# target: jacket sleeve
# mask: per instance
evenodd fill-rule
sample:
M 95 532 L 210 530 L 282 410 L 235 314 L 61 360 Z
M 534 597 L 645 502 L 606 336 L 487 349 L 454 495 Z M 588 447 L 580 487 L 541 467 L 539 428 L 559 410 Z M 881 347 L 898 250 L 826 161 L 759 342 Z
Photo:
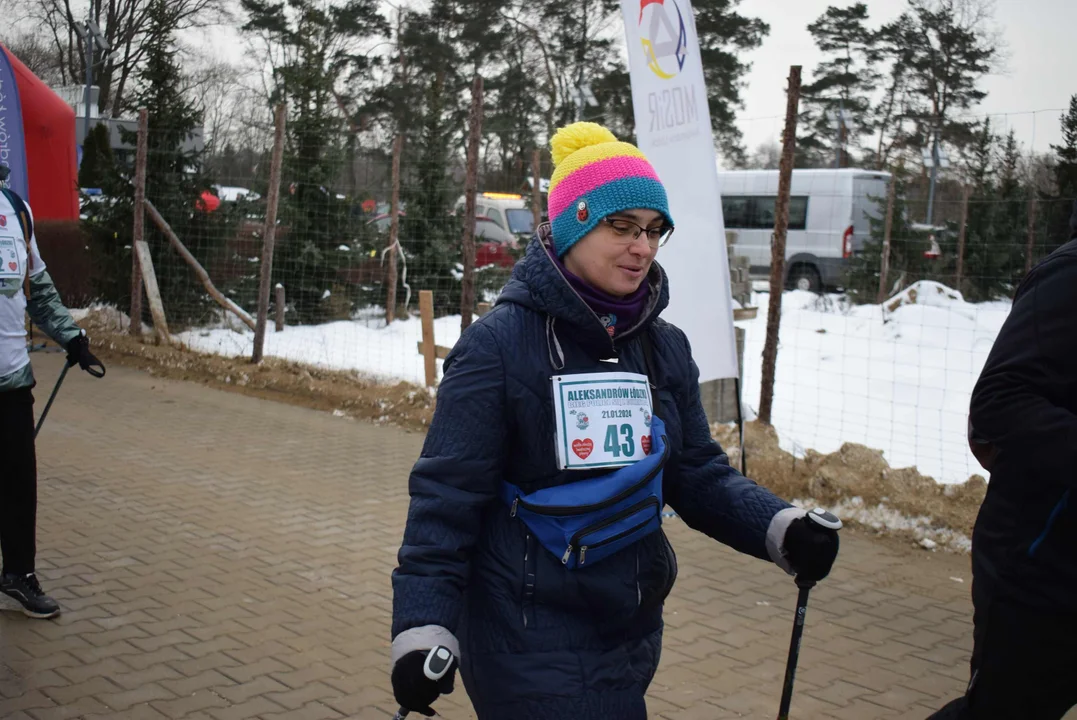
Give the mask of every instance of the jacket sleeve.
M 785 532 L 792 520 L 807 513 L 792 506 L 731 467 L 727 456 L 712 435 L 700 398 L 698 367 L 692 358 L 688 339 L 683 338 L 688 367 L 688 382 L 683 394 L 684 401 L 680 409 L 683 433 L 682 448 L 677 459 L 673 483 L 664 484 L 667 502 L 689 526 L 737 550 L 761 559 L 769 559 L 790 573 L 790 567 L 785 559 L 783 543 Z
M 481 322 L 468 328 L 445 360 L 443 378 L 439 386 L 435 413 L 420 456 L 414 466 L 408 483 L 411 499 L 402 545 L 398 554 L 398 566 L 393 573 L 393 663 L 409 651 L 445 644 L 459 657 L 459 644 L 455 637 L 462 593 L 469 579 L 470 558 L 478 536 L 483 509 L 497 497 L 507 439 L 505 416 L 505 374 L 500 350 L 491 331 Z
M 1036 474 L 1049 473 L 1062 482 L 1077 483 L 1077 415 L 1064 402 L 1077 398 L 1077 306 L 1077 256 L 1061 256 L 1046 261 L 1035 270 L 1027 288 L 1019 293 L 989 355 L 972 395 L 969 420 L 977 436 L 997 448 L 999 461 L 1007 455 L 1020 457 L 1020 465 Z

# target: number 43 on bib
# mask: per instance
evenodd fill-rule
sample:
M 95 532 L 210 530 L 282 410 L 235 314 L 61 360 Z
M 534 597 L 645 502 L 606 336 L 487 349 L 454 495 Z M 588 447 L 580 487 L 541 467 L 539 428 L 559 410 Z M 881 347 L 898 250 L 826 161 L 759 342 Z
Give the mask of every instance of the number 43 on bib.
M 587 469 L 626 466 L 638 461 L 649 454 L 651 447 L 652 398 L 646 375 L 617 372 L 613 373 L 595 373 L 553 376 L 553 387 L 558 465 L 560 469 Z

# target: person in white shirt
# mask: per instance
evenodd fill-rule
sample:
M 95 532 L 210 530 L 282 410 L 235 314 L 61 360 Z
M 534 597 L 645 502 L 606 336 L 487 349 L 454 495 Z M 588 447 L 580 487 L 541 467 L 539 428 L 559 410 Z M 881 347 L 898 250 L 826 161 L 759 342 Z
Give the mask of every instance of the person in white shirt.
M 98 377 L 104 374 L 104 365 L 90 352 L 88 339 L 62 302 L 39 251 L 33 229 L 32 213 L 24 200 L 6 186 L 9 169 L 0 164 L 0 341 L 0 434 L 5 450 L 0 471 L 0 549 L 3 565 L 0 571 L 0 593 L 15 600 L 26 615 L 37 618 L 52 618 L 60 613 L 59 605 L 43 591 L 35 574 L 37 482 L 33 403 L 34 376 L 27 350 L 25 312 L 51 338 L 67 349 L 67 361 Z

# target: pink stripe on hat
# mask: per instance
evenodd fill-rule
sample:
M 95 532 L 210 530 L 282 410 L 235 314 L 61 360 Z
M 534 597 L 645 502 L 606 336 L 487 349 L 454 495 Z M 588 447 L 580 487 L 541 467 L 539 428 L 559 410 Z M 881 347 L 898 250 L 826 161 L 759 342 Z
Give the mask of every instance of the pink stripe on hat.
M 560 215 L 564 210 L 586 194 L 607 183 L 630 177 L 642 177 L 660 181 L 652 166 L 646 159 L 628 156 L 617 156 L 600 160 L 577 169 L 555 186 L 548 199 L 548 214 L 551 219 Z

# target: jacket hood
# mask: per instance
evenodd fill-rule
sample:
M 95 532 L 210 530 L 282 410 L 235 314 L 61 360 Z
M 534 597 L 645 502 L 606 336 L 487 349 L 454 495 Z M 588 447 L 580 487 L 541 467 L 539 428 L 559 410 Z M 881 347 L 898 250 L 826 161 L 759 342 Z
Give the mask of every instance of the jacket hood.
M 572 287 L 551 256 L 552 248 L 552 236 L 549 222 L 540 226 L 529 244 L 525 255 L 514 267 L 511 278 L 499 296 L 496 304 L 511 302 L 544 314 L 568 331 L 587 352 L 595 357 L 608 357 L 616 352 L 617 347 L 637 335 L 654 321 L 669 303 L 668 277 L 657 261 L 653 263 L 645 280 L 650 290 L 644 310 L 636 324 L 611 339 L 598 316 Z

